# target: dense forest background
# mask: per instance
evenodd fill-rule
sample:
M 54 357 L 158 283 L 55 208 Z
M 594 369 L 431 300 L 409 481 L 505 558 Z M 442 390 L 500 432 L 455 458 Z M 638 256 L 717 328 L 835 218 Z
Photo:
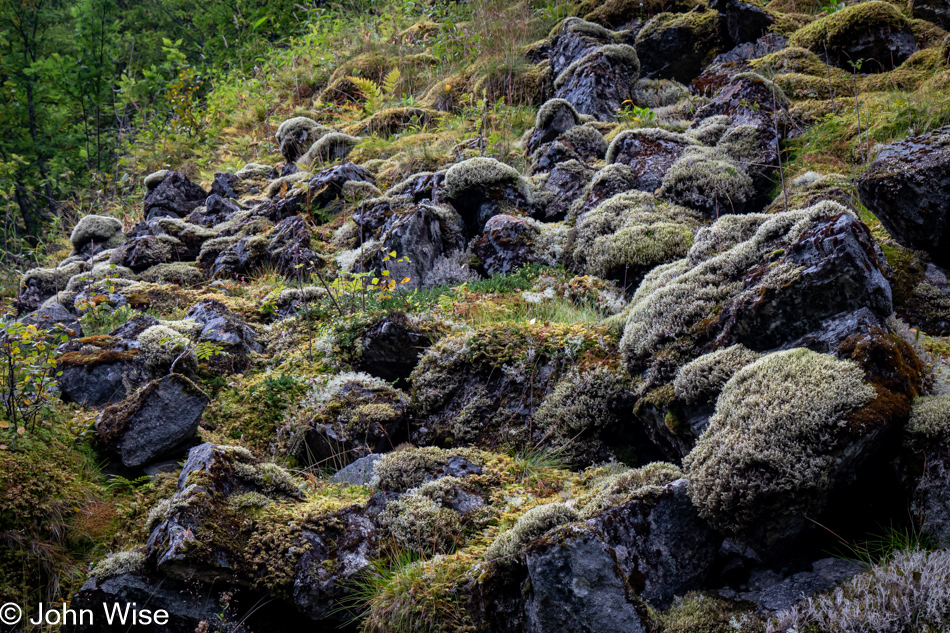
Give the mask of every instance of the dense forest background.
M 14 260 L 37 246 L 47 225 L 72 221 L 76 209 L 104 197 L 116 198 L 128 184 L 129 150 L 136 145 L 185 139 L 197 144 L 211 129 L 208 114 L 197 115 L 196 105 L 216 77 L 237 69 L 252 72 L 272 42 L 302 33 L 323 13 L 319 0 L 227 0 L 203 3 L 186 0 L 3 0 L 0 4 L 0 84 L 4 93 L 0 110 L 0 258 Z

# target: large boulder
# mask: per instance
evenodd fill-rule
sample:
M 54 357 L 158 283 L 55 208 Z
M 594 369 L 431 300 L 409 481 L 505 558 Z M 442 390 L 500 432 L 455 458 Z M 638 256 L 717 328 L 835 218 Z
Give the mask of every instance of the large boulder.
M 703 5 L 699 5 L 687 13 L 661 13 L 646 23 L 637 35 L 635 49 L 642 65 L 641 76 L 650 79 L 672 79 L 687 84 L 697 77 L 721 45 L 721 39 L 718 12 Z
M 698 142 L 682 134 L 667 131 L 660 128 L 645 128 L 623 131 L 615 137 L 609 146 L 606 157 L 607 164 L 621 163 L 630 167 L 634 178 L 633 184 L 635 189 L 652 193 L 660 187 L 666 173 L 687 148 L 698 145 Z
M 97 436 L 105 448 L 116 455 L 126 468 L 139 468 L 181 450 L 196 434 L 202 414 L 209 401 L 208 397 L 188 379 L 178 374 L 172 374 L 147 385 L 131 396 L 128 401 L 107 408 L 100 415 L 96 424 Z
M 612 44 L 595 49 L 575 61 L 558 75 L 555 81 L 555 96 L 572 104 L 579 113 L 592 116 L 601 121 L 615 121 L 623 103 L 631 98 L 633 86 L 640 77 L 640 63 L 636 50 L 627 44 Z
M 531 155 L 531 172 L 536 174 L 549 171 L 561 163 L 572 160 L 576 160 L 588 163 L 602 159 L 608 148 L 608 144 L 602 133 L 592 126 L 586 125 L 573 127 L 557 137 L 554 141 L 542 145 Z
M 752 42 L 767 34 L 774 21 L 773 17 L 761 8 L 739 0 L 712 0 L 709 4 L 710 8 L 719 12 L 720 26 L 722 32 L 736 45 Z
M 311 248 L 311 231 L 303 216 L 293 215 L 282 220 L 264 232 L 256 234 L 227 236 L 207 241 L 203 244 L 197 259 L 197 266 L 210 277 L 232 277 L 253 271 L 266 264 L 270 264 L 288 278 L 299 274 L 298 265 L 310 266 L 310 262 L 318 262 L 318 256 Z
M 275 134 L 279 149 L 288 164 L 294 163 L 316 142 L 323 136 L 334 131 L 330 128 L 320 125 L 308 117 L 295 117 L 281 122 Z
M 454 165 L 445 173 L 443 199 L 452 205 L 462 217 L 469 232 L 474 235 L 481 232 L 489 218 L 495 215 L 520 209 L 530 209 L 532 201 L 526 182 L 514 168 L 491 158 L 475 157 Z
M 418 320 L 407 316 L 399 311 L 383 317 L 365 329 L 361 338 L 358 366 L 360 370 L 390 382 L 407 380 L 422 354 L 432 343 L 432 336 L 419 324 Z
M 602 46 L 618 43 L 618 38 L 617 34 L 597 24 L 574 17 L 568 17 L 552 29 L 548 39 L 533 55 L 533 61 L 547 60 L 555 77 L 576 61 L 592 51 Z
M 123 376 L 129 371 L 131 362 L 139 350 L 118 338 L 119 337 L 92 337 L 72 341 L 60 348 L 61 354 L 58 360 L 58 368 L 61 374 L 57 379 L 63 400 L 89 407 L 98 407 L 109 404 L 115 404 L 123 400 L 129 392 Z
M 552 142 L 560 135 L 579 124 L 580 116 L 572 104 L 563 99 L 550 99 L 540 107 L 536 116 L 534 127 L 527 134 L 527 138 L 523 144 L 527 153 L 532 154 L 544 144 Z
M 526 264 L 540 264 L 551 266 L 559 263 L 567 236 L 567 228 L 560 225 L 542 224 L 530 218 L 522 218 L 503 214 L 494 216 L 487 221 L 482 236 L 475 241 L 472 250 L 479 259 L 483 268 L 489 275 L 510 274 Z
M 950 209 L 946 203 L 950 193 L 950 127 L 944 127 L 927 134 L 907 138 L 885 147 L 857 183 L 858 195 L 862 203 L 876 215 L 895 239 L 909 248 L 927 251 L 936 263 L 943 266 L 950 266 Z
M 78 222 L 71 233 L 70 238 L 75 253 L 87 256 L 92 256 L 104 250 L 108 250 L 120 246 L 125 242 L 126 238 L 122 232 L 123 226 L 121 221 L 112 217 L 96 215 L 86 215 Z
M 950 29 L 950 4 L 945 0 L 913 0 L 910 4 L 913 16 L 916 18 L 926 20 L 935 24 L 944 29 Z
M 144 209 L 146 220 L 162 217 L 184 218 L 193 210 L 202 204 L 209 194 L 200 187 L 193 183 L 183 174 L 171 171 L 167 174 L 155 188 L 149 190 L 144 199 Z
M 542 221 L 561 221 L 565 219 L 572 203 L 583 193 L 594 177 L 595 170 L 579 160 L 572 159 L 555 165 L 549 172 L 538 174 L 532 178 L 536 203 L 535 218 Z
M 826 62 L 851 72 L 853 64 L 860 64 L 860 72 L 878 72 L 890 70 L 900 65 L 918 49 L 910 24 L 898 8 L 882 0 L 854 4 L 821 18 L 796 31 L 789 39 L 789 46 L 807 48 L 824 58 Z
M 212 357 L 209 363 L 217 368 L 233 372 L 240 372 L 247 368 L 250 354 L 260 352 L 263 348 L 257 341 L 257 334 L 234 313 L 218 301 L 209 299 L 196 304 L 189 309 L 183 319 L 197 322 L 201 326 L 197 341 L 205 341 L 220 347 L 223 354 Z

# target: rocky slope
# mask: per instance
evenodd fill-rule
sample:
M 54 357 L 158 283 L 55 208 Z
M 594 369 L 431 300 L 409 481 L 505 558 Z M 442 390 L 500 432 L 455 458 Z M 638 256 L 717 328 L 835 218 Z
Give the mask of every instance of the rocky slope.
M 950 128 L 940 128 L 874 149 L 873 162 L 852 176 L 806 171 L 779 150 L 843 101 L 849 85 L 885 85 L 925 68 L 923 81 L 948 74 L 947 6 L 914 2 L 908 9 L 876 0 L 818 16 L 733 0 L 676 3 L 651 16 L 633 2 L 588 0 L 529 49 L 537 119 L 521 138 L 524 171 L 493 158 L 478 144 L 458 148 L 457 160 L 395 181 L 378 161 L 354 161 L 365 138 L 436 123 L 456 106 L 433 86 L 419 107 L 383 111 L 344 130 L 321 124 L 319 115 L 286 119 L 275 132 L 282 160 L 218 174 L 201 185 L 172 169 L 149 174 L 139 216 L 131 227 L 107 216 L 87 215 L 74 227 L 68 259 L 23 274 L 17 307 L 23 320 L 72 328 L 58 358 L 62 400 L 96 413 L 94 444 L 122 477 L 154 476 L 155 491 L 116 551 L 96 563 L 71 601 L 75 608 L 128 600 L 169 611 L 171 622 L 148 631 L 288 631 L 314 625 L 374 631 L 938 631 L 949 626 L 946 540 L 950 537 L 950 391 L 943 357 L 949 332 Z M 933 546 L 870 559 L 867 566 L 829 554 L 889 526 L 921 535 Z M 106 331 L 82 331 L 104 315 L 124 315 Z

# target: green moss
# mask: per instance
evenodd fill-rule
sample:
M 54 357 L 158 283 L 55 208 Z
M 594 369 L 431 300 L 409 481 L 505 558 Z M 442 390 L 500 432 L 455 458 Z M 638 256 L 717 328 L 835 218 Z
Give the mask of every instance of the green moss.
M 892 4 L 879 0 L 855 4 L 821 18 L 797 30 L 789 39 L 788 46 L 805 48 L 819 53 L 823 51 L 826 44 L 829 50 L 836 50 L 848 46 L 862 36 L 873 30 L 880 29 L 898 31 L 908 26 L 907 19 Z
M 127 237 L 122 233 L 123 225 L 121 221 L 112 217 L 97 215 L 87 215 L 82 218 L 74 228 L 70 236 L 70 241 L 77 252 L 91 242 L 95 242 L 104 249 L 115 248 L 125 243 Z
M 765 629 L 764 623 L 752 609 L 739 603 L 728 601 L 698 593 L 690 593 L 678 599 L 670 609 L 657 615 L 655 623 L 657 633 L 763 633 Z
M 190 286 L 199 284 L 207 280 L 204 275 L 197 267 L 190 263 L 180 262 L 158 264 L 149 268 L 140 275 L 140 279 L 147 282 L 158 283 L 173 283 L 180 286 Z
M 946 395 L 917 398 L 913 403 L 910 418 L 906 428 L 910 445 L 920 450 L 939 447 L 943 448 L 950 447 L 950 396 Z
M 289 119 L 282 122 L 275 133 L 275 137 L 279 145 L 283 143 L 284 139 L 288 136 L 305 130 L 309 133 L 319 131 L 325 128 L 310 118 L 301 116 Z
M 241 180 L 267 179 L 273 171 L 273 167 L 267 165 L 256 163 L 248 163 L 234 174 Z
M 443 468 L 454 458 L 461 458 L 478 466 L 486 465 L 489 456 L 484 452 L 474 449 L 454 449 L 450 450 L 433 447 L 413 448 L 389 453 L 376 463 L 374 470 L 378 488 L 395 492 L 404 492 L 434 479 L 433 473 Z
M 144 177 L 143 183 L 149 190 L 154 189 L 162 183 L 170 172 L 170 170 L 162 169 L 151 173 Z
M 674 465 L 662 462 L 656 462 L 637 469 L 629 469 L 596 477 L 588 483 L 583 494 L 576 499 L 580 518 L 591 518 L 609 509 L 623 504 L 633 499 L 650 497 L 658 493 L 660 487 L 683 477 L 683 472 Z
M 137 337 L 141 352 L 145 357 L 145 364 L 151 375 L 160 376 L 167 373 L 172 364 L 177 358 L 176 370 L 183 371 L 189 368 L 194 369 L 197 365 L 197 359 L 193 350 L 189 349 L 191 341 L 174 329 L 163 325 L 156 325 L 148 328 Z
M 694 147 L 687 149 L 665 174 L 658 195 L 675 203 L 698 208 L 710 215 L 716 216 L 738 210 L 755 195 L 755 189 L 751 177 L 724 152 L 710 148 Z
M 452 501 L 455 491 L 463 485 L 462 480 L 452 477 L 444 477 L 411 490 L 395 501 L 388 504 L 379 518 L 379 524 L 400 546 L 422 554 L 448 553 L 461 542 L 463 530 L 463 520 L 460 514 L 446 505 Z
M 701 216 L 688 209 L 656 200 L 649 194 L 638 192 L 615 195 L 581 217 L 576 226 L 574 247 L 572 255 L 574 263 L 579 271 L 600 277 L 626 280 L 633 283 L 646 272 L 657 266 L 683 257 L 693 243 L 693 233 L 701 224 Z
M 312 144 L 309 149 L 298 162 L 308 165 L 319 165 L 346 157 L 360 141 L 360 139 L 343 133 L 331 132 L 325 134 Z
M 575 522 L 580 518 L 577 511 L 564 503 L 552 503 L 534 507 L 518 518 L 516 523 L 508 530 L 501 532 L 485 551 L 484 556 L 485 560 L 494 562 L 501 565 L 510 564 L 528 545 L 548 532 L 564 524 Z
M 718 40 L 719 34 L 719 16 L 718 12 L 706 9 L 704 5 L 698 5 L 695 9 L 682 13 L 660 13 L 647 22 L 639 32 L 636 39 L 638 43 L 663 31 L 671 29 L 685 29 L 690 31 L 697 47 L 697 52 L 707 50 L 707 43 Z
M 270 182 L 265 191 L 265 195 L 269 198 L 273 198 L 279 195 L 285 190 L 291 189 L 296 182 L 300 182 L 308 179 L 312 175 L 305 171 L 299 171 L 290 175 L 278 178 Z M 208 241 L 218 243 L 218 240 L 226 240 L 230 238 L 217 238 L 217 240 L 210 240 Z M 203 246 L 203 251 L 205 247 L 209 247 L 207 241 Z
M 574 368 L 556 384 L 553 391 L 546 397 L 534 416 L 535 423 L 541 428 L 550 429 L 561 441 L 568 442 L 579 434 L 587 430 L 608 427 L 623 423 L 626 418 L 617 408 L 617 403 L 629 393 L 631 379 L 621 370 L 602 365 L 585 370 Z
M 704 118 L 697 127 L 687 130 L 684 135 L 701 143 L 708 146 L 714 146 L 732 125 L 732 118 L 726 115 L 718 115 Z
M 481 157 L 475 157 L 452 166 L 445 174 L 445 188 L 450 199 L 455 199 L 470 193 L 474 190 L 483 190 L 491 187 L 508 185 L 513 186 L 519 186 L 521 182 L 521 177 L 517 170 L 510 166 L 491 158 Z
M 804 349 L 795 349 L 770 354 L 738 371 L 725 386 L 717 402 L 714 416 L 693 450 L 684 460 L 684 469 L 690 481 L 690 495 L 700 514 L 718 528 L 730 533 L 740 533 L 753 528 L 768 532 L 789 519 L 821 510 L 836 464 L 833 438 L 840 432 L 843 415 L 872 401 L 877 395 L 875 388 L 865 381 L 864 371 L 855 363 Z

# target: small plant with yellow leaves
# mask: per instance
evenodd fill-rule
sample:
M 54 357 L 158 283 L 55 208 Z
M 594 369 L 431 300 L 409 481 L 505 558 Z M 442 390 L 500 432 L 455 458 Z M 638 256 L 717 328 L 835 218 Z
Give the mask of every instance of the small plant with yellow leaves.
M 69 339 L 64 327 L 58 324 L 49 330 L 8 319 L 0 320 L 0 451 L 13 447 L 17 438 L 25 434 L 28 425 L 32 428 L 40 416 L 49 412 L 57 395 L 56 378 L 63 373 L 57 371 L 56 358 L 56 345 Z

